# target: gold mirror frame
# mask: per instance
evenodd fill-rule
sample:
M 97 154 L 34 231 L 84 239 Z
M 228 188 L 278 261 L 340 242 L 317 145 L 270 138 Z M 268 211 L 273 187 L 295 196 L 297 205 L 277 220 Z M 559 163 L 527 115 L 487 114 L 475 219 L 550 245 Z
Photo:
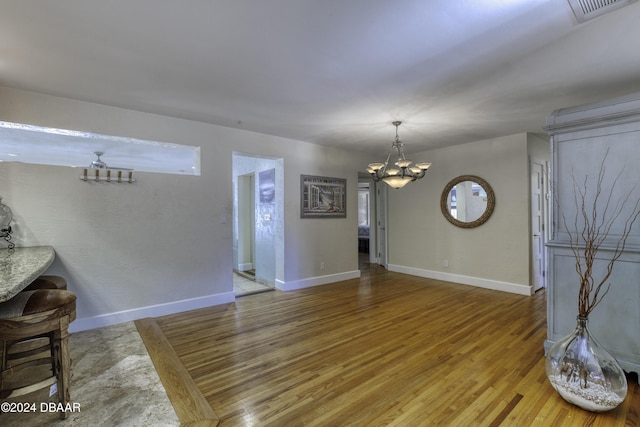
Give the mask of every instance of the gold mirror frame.
M 441 210 L 445 218 L 452 224 L 458 227 L 465 228 L 475 228 L 485 223 L 493 213 L 495 205 L 495 195 L 491 187 L 488 182 L 478 176 L 468 175 L 462 175 L 451 180 L 445 187 L 442 193 L 440 202 Z M 483 214 L 476 220 L 468 222 L 461 221 L 453 217 L 450 213 L 448 202 L 449 194 L 454 186 L 465 181 L 472 181 L 483 187 L 487 195 L 487 205 Z

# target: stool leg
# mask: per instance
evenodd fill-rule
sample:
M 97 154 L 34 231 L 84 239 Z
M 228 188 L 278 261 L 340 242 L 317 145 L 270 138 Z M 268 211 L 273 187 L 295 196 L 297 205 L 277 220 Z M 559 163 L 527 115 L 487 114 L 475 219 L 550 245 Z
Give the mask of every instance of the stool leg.
M 69 336 L 68 332 L 69 316 L 65 316 L 60 319 L 60 328 L 54 332 L 53 345 L 55 356 L 58 385 L 58 395 L 59 401 L 65 408 L 70 401 L 70 375 L 71 363 L 69 351 Z M 67 411 L 61 411 L 59 416 L 63 419 L 67 418 Z

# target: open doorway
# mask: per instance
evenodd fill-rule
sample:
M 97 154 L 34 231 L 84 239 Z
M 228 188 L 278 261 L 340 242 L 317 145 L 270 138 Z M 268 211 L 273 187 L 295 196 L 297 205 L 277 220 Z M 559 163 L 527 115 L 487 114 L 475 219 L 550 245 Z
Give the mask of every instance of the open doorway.
M 358 258 L 359 268 L 361 271 L 367 269 L 370 262 L 370 255 L 371 229 L 370 225 L 372 216 L 371 211 L 371 197 L 370 190 L 371 184 L 370 180 L 363 181 L 361 179 L 358 183 Z
M 265 285 L 256 282 L 255 257 L 255 188 L 256 174 L 252 172 L 237 177 L 236 191 L 237 193 L 237 259 L 234 270 L 234 291 L 236 295 L 242 295 L 265 290 Z
M 234 293 L 239 296 L 274 290 L 276 281 L 276 271 L 283 271 L 283 268 L 278 269 L 278 263 L 282 263 L 282 247 L 283 214 L 281 189 L 282 175 L 281 162 L 275 159 L 238 154 L 234 154 L 232 164 L 234 192 L 233 238 L 234 282 Z
M 372 192 L 375 196 L 375 227 L 372 227 L 372 231 L 375 230 L 375 245 L 373 246 L 372 259 L 376 260 L 371 262 L 374 262 L 386 269 L 388 268 L 387 243 L 387 192 L 388 186 L 380 181 L 376 183 Z
M 530 204 L 531 210 L 530 216 L 531 230 L 531 281 L 534 292 L 546 287 L 546 241 L 548 206 L 546 195 L 548 194 L 547 183 L 545 179 L 547 175 L 547 165 L 543 160 L 530 159 L 530 184 L 531 200 Z
M 377 264 L 386 267 L 386 189 L 387 185 L 374 182 L 367 174 L 359 174 L 358 187 L 358 247 L 360 271 L 364 268 L 368 268 L 368 264 Z

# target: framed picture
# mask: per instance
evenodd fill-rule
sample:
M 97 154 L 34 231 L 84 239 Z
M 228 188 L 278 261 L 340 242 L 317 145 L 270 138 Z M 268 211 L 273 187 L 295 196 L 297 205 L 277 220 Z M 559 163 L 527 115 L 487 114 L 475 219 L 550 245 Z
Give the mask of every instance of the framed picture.
M 346 179 L 305 175 L 301 175 L 301 218 L 346 218 Z

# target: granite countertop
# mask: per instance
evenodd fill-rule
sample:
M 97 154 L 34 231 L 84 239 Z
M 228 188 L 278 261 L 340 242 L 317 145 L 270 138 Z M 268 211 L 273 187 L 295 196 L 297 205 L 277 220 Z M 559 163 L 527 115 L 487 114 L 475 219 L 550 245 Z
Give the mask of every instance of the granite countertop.
M 53 247 L 49 246 L 38 246 L 36 247 L 16 247 L 14 253 L 7 258 L 6 250 L 4 254 L 0 249 L 0 303 L 10 299 L 31 283 L 45 271 L 51 264 L 56 256 Z

